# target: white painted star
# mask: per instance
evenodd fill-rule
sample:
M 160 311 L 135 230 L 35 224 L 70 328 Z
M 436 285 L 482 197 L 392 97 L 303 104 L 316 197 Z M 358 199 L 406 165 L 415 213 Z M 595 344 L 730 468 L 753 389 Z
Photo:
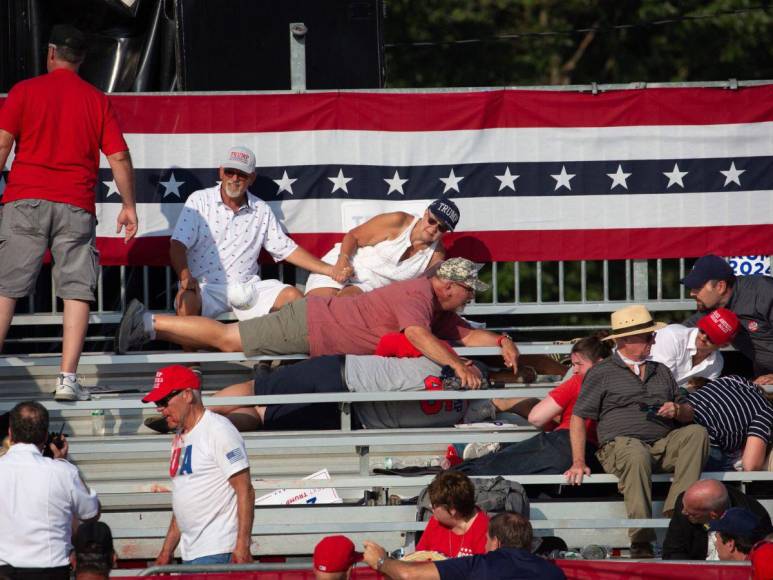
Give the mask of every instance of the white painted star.
M 292 188 L 292 184 L 297 181 L 297 178 L 289 178 L 287 172 L 284 170 L 281 179 L 272 180 L 278 185 L 277 197 L 281 192 L 286 191 L 292 195 L 294 195 Z
M 6 184 L 6 182 L 4 177 L 1 173 L 0 176 L 0 198 L 3 195 Z
M 444 188 L 443 193 L 445 193 L 452 189 L 459 192 L 459 182 L 464 179 L 464 176 L 457 177 L 454 172 L 453 168 L 452 168 L 448 177 L 446 178 L 439 178 L 440 181 L 444 183 L 445 187 Z
M 556 180 L 556 184 L 554 190 L 557 190 L 561 187 L 565 187 L 569 190 L 571 190 L 571 186 L 570 182 L 572 178 L 574 178 L 576 174 L 568 174 L 566 171 L 565 166 L 562 165 L 561 173 L 556 175 L 551 175 L 552 178 Z
M 333 188 L 330 194 L 335 193 L 339 188 L 343 191 L 348 194 L 347 183 L 354 178 L 346 178 L 340 168 L 337 177 L 327 177 L 333 184 Z
M 120 193 L 117 188 L 115 180 L 109 181 L 102 181 L 103 184 L 108 187 L 108 191 L 105 197 L 107 198 L 114 194 L 119 195 L 120 198 Z
M 386 195 L 390 195 L 394 191 L 404 195 L 403 186 L 409 179 L 401 179 L 397 170 L 396 170 L 393 177 L 389 179 L 384 178 L 384 181 L 389 185 L 389 189 Z
M 510 172 L 508 165 L 503 175 L 495 175 L 495 178 L 500 181 L 500 185 L 498 191 L 500 191 L 507 187 L 515 191 L 515 186 L 514 184 L 515 180 L 519 178 L 519 175 L 512 175 Z
M 613 189 L 619 185 L 627 189 L 627 178 L 631 176 L 631 173 L 624 173 L 620 164 L 619 163 L 616 173 L 612 174 L 606 174 L 612 179 L 612 183 L 609 189 Z
M 721 174 L 725 176 L 725 181 L 723 186 L 727 186 L 731 182 L 735 183 L 740 187 L 740 175 L 747 170 L 739 170 L 735 168 L 734 162 L 732 162 L 730 168 L 726 171 L 720 171 Z
M 176 181 L 173 171 L 170 175 L 169 180 L 165 181 L 159 181 L 160 185 L 164 186 L 165 191 L 162 197 L 163 199 L 170 195 L 174 195 L 179 198 L 181 198 L 179 187 L 185 183 Z
M 683 177 L 689 173 L 680 171 L 677 163 L 675 163 L 674 169 L 670 172 L 662 172 L 669 180 L 667 185 L 667 189 L 676 184 L 683 188 L 684 188 Z

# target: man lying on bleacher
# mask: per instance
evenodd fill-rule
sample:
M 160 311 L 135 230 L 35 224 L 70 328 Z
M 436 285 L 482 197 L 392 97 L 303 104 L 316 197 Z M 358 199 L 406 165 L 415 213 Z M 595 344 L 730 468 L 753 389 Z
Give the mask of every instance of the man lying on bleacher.
M 376 351 L 385 356 L 370 355 L 322 356 L 279 367 L 272 372 L 263 364 L 256 367 L 253 380 L 229 386 L 216 393 L 215 397 L 261 396 L 287 394 L 355 392 L 416 391 L 428 389 L 441 389 L 450 382 L 458 383 L 452 372 L 420 354 L 401 333 L 384 336 Z M 431 427 L 448 427 L 458 423 L 494 420 L 496 412 L 509 410 L 522 399 L 496 399 L 490 400 L 363 402 L 353 404 L 353 426 L 373 429 Z M 224 415 L 241 431 L 260 430 L 340 429 L 340 414 L 337 403 L 299 403 L 255 406 L 226 406 L 210 407 L 211 411 Z M 164 431 L 164 422 L 151 418 L 144 423 L 153 430 Z M 485 372 L 485 365 L 476 363 Z M 411 358 L 397 358 L 408 354 Z
M 632 519 L 652 518 L 651 475 L 653 470 L 675 473 L 663 510 L 665 515 L 670 516 L 675 504 L 676 497 L 699 478 L 708 453 L 708 434 L 701 425 L 679 426 L 693 421 L 692 412 L 668 368 L 662 364 L 648 359 L 655 336 L 654 332 L 665 325 L 654 321 L 643 305 L 633 305 L 612 313 L 610 339 L 615 339 L 615 350 L 612 356 L 587 371 L 570 423 L 573 465 L 566 473 L 569 484 L 579 484 L 591 472 L 585 463 L 586 419 L 596 420 L 599 443 L 598 458 L 605 471 L 619 477 L 618 489 L 623 493 L 628 517 Z M 648 528 L 629 529 L 632 558 L 653 557 L 654 530 Z
M 518 349 L 509 337 L 481 329 L 474 329 L 456 313 L 474 297 L 476 291 L 485 291 L 489 286 L 478 279 L 479 265 L 463 258 L 454 258 L 444 261 L 432 276 L 392 284 L 373 291 L 350 297 L 309 297 L 292 302 L 276 312 L 234 324 L 224 324 L 207 318 L 192 316 L 153 315 L 138 301 L 131 302 L 121 321 L 116 338 L 116 349 L 120 354 L 156 338 L 198 349 L 216 349 L 226 352 L 244 352 L 247 356 L 264 355 L 309 354 L 313 356 L 345 354 L 372 354 L 380 338 L 389 332 L 403 332 L 410 342 L 424 355 L 442 365 L 451 367 L 464 387 L 479 388 L 481 384 L 481 371 L 445 347 L 440 339 L 458 341 L 465 346 L 499 346 L 506 366 L 517 370 Z

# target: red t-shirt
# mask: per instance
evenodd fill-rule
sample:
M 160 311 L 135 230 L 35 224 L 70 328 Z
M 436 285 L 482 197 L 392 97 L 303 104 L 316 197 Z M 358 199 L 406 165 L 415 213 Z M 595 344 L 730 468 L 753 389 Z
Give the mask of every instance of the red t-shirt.
M 489 519 L 485 512 L 479 510 L 466 534 L 460 535 L 454 534 L 450 529 L 440 524 L 433 515 L 429 521 L 416 547 L 417 551 L 427 550 L 439 552 L 451 558 L 485 554 L 486 548 Z
M 548 394 L 557 404 L 563 408 L 561 415 L 561 420 L 559 424 L 555 429 L 569 429 L 573 408 L 579 396 L 583 378 L 581 375 L 573 375 L 571 378 L 549 392 Z M 595 445 L 598 441 L 596 430 L 596 421 L 585 419 L 587 440 Z
M 389 333 L 401 331 L 410 326 L 428 327 L 438 339 L 459 340 L 470 332 L 469 325 L 455 313 L 443 311 L 435 297 L 430 278 L 422 278 L 393 283 L 373 291 L 349 297 L 320 297 L 312 296 L 307 298 L 307 316 L 308 338 L 311 356 L 342 354 L 364 355 L 373 354 L 381 337 Z
M 50 73 L 18 83 L 11 90 L 0 111 L 0 128 L 12 134 L 15 140 L 15 156 L 2 200 L 3 203 L 23 199 L 41 199 L 74 205 L 95 214 L 95 192 L 100 150 L 106 155 L 128 150 L 114 112 L 106 95 L 68 69 L 57 69 Z

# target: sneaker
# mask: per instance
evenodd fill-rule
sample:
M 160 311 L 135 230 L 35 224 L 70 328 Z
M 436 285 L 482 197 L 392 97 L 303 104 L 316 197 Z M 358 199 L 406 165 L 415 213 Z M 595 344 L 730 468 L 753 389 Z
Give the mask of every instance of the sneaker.
M 132 347 L 139 346 L 148 342 L 151 340 L 149 334 L 145 331 L 143 321 L 143 316 L 146 311 L 145 306 L 139 301 L 133 298 L 123 315 L 116 333 L 114 345 L 114 349 L 117 354 L 124 354 L 129 351 Z
M 160 414 L 154 414 L 143 421 L 144 425 L 150 429 L 157 432 L 162 434 L 166 434 L 171 431 L 164 416 Z
M 500 443 L 496 442 L 486 443 L 473 442 L 475 443 L 470 443 L 465 446 L 462 457 L 466 462 L 466 460 L 478 458 L 487 455 L 496 451 L 500 448 Z
M 651 559 L 655 557 L 654 551 L 651 543 L 647 542 L 633 542 L 631 544 L 629 553 L 631 559 Z
M 91 399 L 91 395 L 88 390 L 83 388 L 77 380 L 72 380 L 67 378 L 63 375 L 59 375 L 54 396 L 55 401 L 86 401 Z

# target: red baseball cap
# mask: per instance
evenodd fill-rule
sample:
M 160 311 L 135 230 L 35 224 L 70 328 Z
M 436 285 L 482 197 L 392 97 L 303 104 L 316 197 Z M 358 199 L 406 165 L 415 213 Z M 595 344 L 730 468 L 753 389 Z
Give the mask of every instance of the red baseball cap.
M 145 403 L 153 403 L 162 399 L 171 393 L 188 389 L 200 390 L 201 386 L 199 376 L 189 368 L 181 365 L 172 365 L 163 368 L 157 371 L 153 388 L 141 401 Z
M 355 551 L 353 542 L 345 536 L 341 535 L 327 536 L 316 545 L 313 556 L 313 565 L 314 569 L 322 572 L 343 572 L 347 570 L 355 563 L 363 560 L 363 553 Z
M 374 354 L 378 356 L 386 357 L 409 358 L 424 356 L 408 339 L 402 332 L 393 332 L 382 336 L 377 345 Z M 455 352 L 448 342 L 440 340 L 451 352 Z
M 739 329 L 740 325 L 739 321 L 735 313 L 725 308 L 717 308 L 699 320 L 697 325 L 708 337 L 715 345 L 723 346 L 731 342 L 735 336 Z

